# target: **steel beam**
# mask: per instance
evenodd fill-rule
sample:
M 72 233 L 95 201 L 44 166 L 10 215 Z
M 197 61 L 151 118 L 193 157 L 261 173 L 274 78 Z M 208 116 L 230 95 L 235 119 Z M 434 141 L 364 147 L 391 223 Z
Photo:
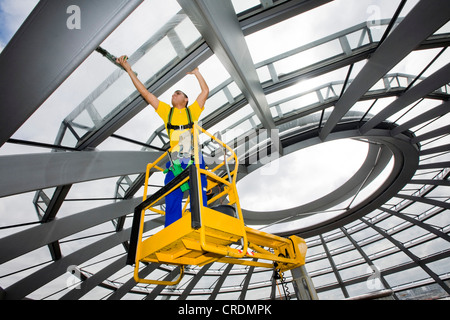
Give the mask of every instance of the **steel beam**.
M 189 283 L 186 288 L 183 292 L 178 298 L 177 300 L 186 300 L 191 292 L 197 284 L 202 278 L 208 270 L 212 265 L 212 263 L 211 263 L 201 267 L 203 268 L 199 271 L 197 273 Z
M 131 290 L 137 284 L 134 278 L 135 277 L 132 277 L 126 282 L 110 296 L 106 299 L 109 300 L 119 300 Z M 139 276 L 140 278 L 144 278 L 147 276 L 159 267 L 159 264 L 153 263 L 148 265 L 139 272 Z
M 450 294 L 450 288 L 445 282 L 441 280 L 439 276 L 428 267 L 423 261 L 404 246 L 401 242 L 397 240 L 393 237 L 387 232 L 376 225 L 370 222 L 366 219 L 362 218 L 361 220 L 366 224 L 392 243 L 411 259 L 429 275 L 437 284 L 441 286 L 442 289 L 446 291 L 447 294 Z
M 82 182 L 129 174 L 142 173 L 145 169 L 148 163 L 156 160 L 161 154 L 160 152 L 130 151 L 112 151 L 96 152 L 50 153 L 4 156 L 0 158 L 0 179 L 2 183 L 0 186 L 0 197 L 8 196 L 36 190 Z
M 232 264 L 228 264 L 224 271 L 221 275 L 216 284 L 212 293 L 208 299 L 209 300 L 215 300 L 223 284 L 234 265 Z
M 2 92 L 2 104 L 0 114 L 0 147 L 4 144 L 14 133 L 94 50 L 143 0 L 100 0 L 96 1 L 82 0 L 63 0 L 59 1 L 41 0 L 4 50 L 0 56 L 0 92 Z M 67 26 L 71 16 L 68 12 L 71 5 L 76 5 L 80 12 L 80 20 L 79 29 L 72 29 Z
M 240 24 L 230 0 L 217 1 L 209 0 L 178 0 L 184 11 L 189 17 L 202 35 L 206 42 L 222 63 L 242 92 L 262 124 L 267 130 L 276 129 L 268 104 L 253 61 L 242 31 Z M 273 144 L 280 145 L 279 152 L 281 153 L 281 146 L 278 142 Z
M 142 202 L 142 198 L 134 198 L 134 199 L 122 201 L 108 205 L 96 208 L 36 226 L 20 232 L 18 232 L 0 239 L 0 264 L 4 263 L 32 251 L 54 242 L 65 238 L 69 236 L 96 226 L 111 220 L 127 214 L 132 213 L 135 207 Z
M 251 266 L 248 270 L 242 285 L 241 293 L 239 296 L 238 300 L 245 300 L 246 295 L 247 293 L 251 278 L 253 274 L 255 267 L 253 266 Z M 253 259 L 253 261 L 257 261 L 259 259 Z
M 110 264 L 90 277 L 81 282 L 79 286 L 73 289 L 60 298 L 60 300 L 77 300 L 100 284 L 108 278 L 126 266 L 126 258 L 127 257 L 123 256 Z
M 280 1 L 268 8 L 257 9 L 248 13 L 246 12 L 239 14 L 240 24 L 245 36 L 271 26 L 275 24 L 306 12 L 328 3 L 333 0 L 288 0 L 290 1 L 285 1 L 278 4 Z
M 450 203 L 448 202 L 441 201 L 428 198 L 424 197 L 401 194 L 398 194 L 397 197 L 403 199 L 412 201 L 432 205 L 430 206 L 435 206 L 450 210 Z
M 324 141 L 342 118 L 365 93 L 384 75 L 412 51 L 417 48 L 420 44 L 449 20 L 450 2 L 446 0 L 441 0 L 427 1 L 423 0 L 418 3 L 378 48 L 344 93 L 341 98 L 336 104 L 332 114 L 322 129 L 319 137 Z
M 130 236 L 131 228 L 113 234 L 104 238 L 77 251 L 64 257 L 59 260 L 48 265 L 15 283 L 9 287 L 5 289 L 7 300 L 17 300 L 25 298 L 29 294 L 33 292 L 67 272 L 69 266 L 80 265 L 85 262 L 128 240 Z M 147 222 L 144 225 L 145 230 L 153 229 L 161 225 L 159 224 L 152 220 Z
M 395 136 L 416 126 L 420 124 L 425 123 L 430 120 L 440 117 L 450 112 L 450 101 L 446 101 L 440 105 L 426 112 L 422 113 L 414 118 L 400 125 L 392 130 L 391 131 L 392 136 Z M 450 69 L 449 72 L 450 75 Z
M 449 63 L 407 91 L 400 97 L 386 107 L 361 127 L 361 133 L 365 134 L 378 124 L 397 112 L 418 100 L 443 86 L 450 81 L 450 63 Z M 394 135 L 399 133 L 401 128 L 396 130 Z M 425 122 L 425 120 L 421 122 Z
M 345 236 L 352 244 L 361 256 L 364 258 L 365 262 L 373 268 L 377 268 L 376 267 L 373 262 L 360 246 L 347 231 L 344 227 L 340 227 L 341 230 Z M 390 285 L 388 283 L 382 275 L 380 273 L 379 279 L 380 281 L 383 285 L 385 289 L 391 289 Z M 397 298 L 394 294 L 394 299 L 398 299 Z
M 449 242 L 450 242 L 450 236 L 444 232 L 441 231 L 437 229 L 431 225 L 423 222 L 423 221 L 416 219 L 406 214 L 392 210 L 382 207 L 379 209 L 382 210 L 388 213 L 397 217 L 405 220 L 417 226 L 426 230 L 427 232 L 432 233 L 441 238 Z
M 324 249 L 329 262 L 335 276 L 338 282 L 339 287 L 342 291 L 345 298 L 348 298 L 349 296 L 348 292 L 340 275 L 336 265 L 332 256 L 329 250 L 326 242 L 321 233 L 320 238 L 321 242 Z

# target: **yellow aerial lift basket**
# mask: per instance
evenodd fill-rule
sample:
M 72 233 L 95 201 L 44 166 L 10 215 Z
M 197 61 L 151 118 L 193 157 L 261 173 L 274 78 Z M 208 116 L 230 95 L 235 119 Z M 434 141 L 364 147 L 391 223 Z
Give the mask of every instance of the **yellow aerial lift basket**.
M 184 265 L 202 266 L 214 262 L 237 264 L 268 268 L 283 272 L 304 265 L 307 247 L 303 239 L 296 236 L 285 238 L 250 228 L 245 225 L 236 188 L 236 181 L 239 161 L 236 154 L 230 147 L 194 123 L 192 131 L 194 163 L 184 170 L 169 183 L 147 199 L 148 183 L 150 172 L 161 171 L 170 154 L 176 146 L 171 148 L 153 163 L 147 165 L 143 202 L 135 208 L 127 263 L 135 266 L 134 277 L 136 282 L 159 285 L 177 285 L 184 275 Z M 145 211 L 149 210 L 164 215 L 164 211 L 157 208 L 165 196 L 186 183 L 190 185 L 190 194 L 184 206 L 182 218 L 143 241 Z M 214 168 L 201 169 L 199 163 L 199 136 L 202 132 L 221 146 L 224 154 L 223 161 Z M 174 281 L 164 281 L 139 278 L 139 263 L 155 263 L 180 266 L 180 276 Z M 221 191 L 208 200 L 208 207 L 203 206 L 200 175 L 206 175 L 208 183 L 207 191 L 219 186 Z M 219 199 L 226 199 L 227 205 L 213 206 Z M 235 167 L 230 170 L 229 164 Z M 225 174 L 217 174 L 221 170 Z M 186 209 L 190 202 L 190 210 Z

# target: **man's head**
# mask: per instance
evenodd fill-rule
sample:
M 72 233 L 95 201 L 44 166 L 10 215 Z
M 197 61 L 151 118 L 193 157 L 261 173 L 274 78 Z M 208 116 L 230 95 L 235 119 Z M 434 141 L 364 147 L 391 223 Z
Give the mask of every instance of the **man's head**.
M 179 106 L 183 107 L 187 107 L 189 100 L 187 95 L 183 92 L 180 90 L 176 90 L 172 96 L 172 106 L 175 107 Z

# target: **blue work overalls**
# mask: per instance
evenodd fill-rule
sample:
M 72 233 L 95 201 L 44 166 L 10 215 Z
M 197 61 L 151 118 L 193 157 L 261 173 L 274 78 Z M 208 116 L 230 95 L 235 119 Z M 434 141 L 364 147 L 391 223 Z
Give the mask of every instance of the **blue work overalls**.
M 182 217 L 182 206 L 183 192 L 181 188 L 177 188 L 165 197 L 166 206 L 165 215 L 165 228 Z M 203 202 L 203 206 L 207 206 L 207 197 L 206 193 L 207 181 L 206 175 L 202 174 L 201 175 L 202 196 Z M 174 179 L 174 174 L 170 169 L 166 174 L 164 182 L 166 186 L 170 181 Z M 180 161 L 183 169 L 186 169 L 190 160 L 189 158 L 181 158 Z M 205 162 L 202 155 L 200 153 L 200 168 L 205 170 Z M 171 163 L 169 161 L 166 165 L 166 168 L 169 168 Z

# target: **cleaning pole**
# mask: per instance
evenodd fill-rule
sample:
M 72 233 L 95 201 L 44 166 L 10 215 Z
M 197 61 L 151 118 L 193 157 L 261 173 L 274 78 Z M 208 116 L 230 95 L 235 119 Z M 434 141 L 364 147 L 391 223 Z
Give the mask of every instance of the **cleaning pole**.
M 117 62 L 117 57 L 113 55 L 103 48 L 99 46 L 100 47 L 97 47 L 96 51 L 103 55 L 105 57 L 115 65 L 122 69 L 122 70 L 127 71 L 118 63 Z M 133 73 L 137 76 L 139 75 L 135 72 Z

